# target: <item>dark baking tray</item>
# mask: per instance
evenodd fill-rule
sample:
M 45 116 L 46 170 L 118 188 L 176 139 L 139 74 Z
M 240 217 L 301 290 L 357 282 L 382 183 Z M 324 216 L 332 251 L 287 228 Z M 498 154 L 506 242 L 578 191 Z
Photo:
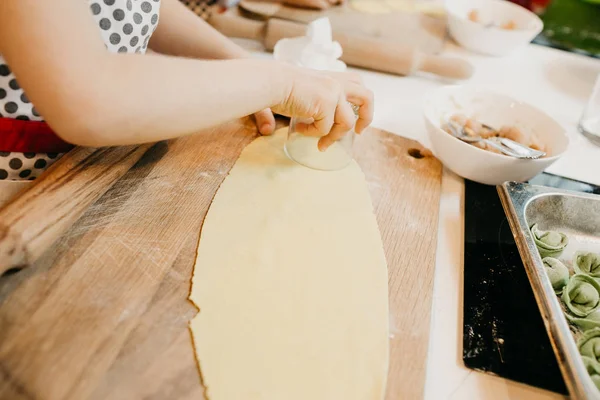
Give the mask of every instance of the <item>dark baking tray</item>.
M 463 359 L 466 367 L 563 394 L 567 392 L 528 279 L 495 187 L 466 181 L 465 208 L 464 294 L 463 307 Z M 549 174 L 542 174 L 529 182 L 538 185 L 589 193 L 600 194 L 600 187 Z

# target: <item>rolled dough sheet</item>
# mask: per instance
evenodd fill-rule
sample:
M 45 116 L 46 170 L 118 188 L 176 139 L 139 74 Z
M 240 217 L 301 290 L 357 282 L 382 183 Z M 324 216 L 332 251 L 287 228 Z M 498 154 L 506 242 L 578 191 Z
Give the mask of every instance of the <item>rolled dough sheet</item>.
M 290 161 L 283 152 L 284 130 L 271 137 L 260 137 L 247 146 L 216 194 L 203 225 L 194 272 L 191 300 L 201 309 L 191 323 L 195 349 L 208 397 L 212 400 L 354 400 L 383 399 L 385 392 L 388 361 L 388 305 L 387 268 L 381 240 L 364 176 L 354 161 L 344 170 L 328 172 L 312 170 Z

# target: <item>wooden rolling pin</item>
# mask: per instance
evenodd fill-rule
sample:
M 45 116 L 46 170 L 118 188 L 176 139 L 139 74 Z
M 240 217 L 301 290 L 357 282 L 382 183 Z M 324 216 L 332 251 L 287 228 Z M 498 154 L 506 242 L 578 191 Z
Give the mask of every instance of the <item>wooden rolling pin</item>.
M 462 59 L 425 54 L 420 52 L 416 48 L 386 40 L 334 31 L 332 37 L 342 45 L 343 53 L 341 60 L 352 66 L 401 75 L 410 75 L 418 71 L 430 73 L 446 78 L 457 80 L 469 79 L 473 73 L 473 68 L 471 64 Z M 306 32 L 306 25 L 298 23 L 276 19 L 270 19 L 266 21 L 257 21 L 235 16 L 223 14 L 216 14 L 211 17 L 209 23 L 226 36 L 233 37 L 252 39 L 261 41 L 268 50 L 272 50 L 279 39 L 303 36 Z
M 65 155 L 52 166 L 25 191 L 0 210 L 0 275 L 10 269 L 28 267 L 41 255 L 99 198 L 139 160 L 153 144 L 147 144 L 139 146 L 130 146 L 94 149 L 90 148 L 76 148 Z

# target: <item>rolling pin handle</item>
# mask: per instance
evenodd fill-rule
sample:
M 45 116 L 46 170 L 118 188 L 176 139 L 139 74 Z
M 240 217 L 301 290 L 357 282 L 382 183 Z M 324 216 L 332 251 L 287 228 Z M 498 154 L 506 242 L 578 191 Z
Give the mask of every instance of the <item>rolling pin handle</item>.
M 249 39 L 263 41 L 265 34 L 266 24 L 265 22 L 252 20 L 236 16 L 220 14 L 215 14 L 210 17 L 208 23 L 225 36 L 231 37 Z
M 465 80 L 470 78 L 474 72 L 474 67 L 467 61 L 459 58 L 431 55 L 421 54 L 418 61 L 418 65 L 416 66 L 416 70 L 431 73 L 446 78 L 457 80 Z

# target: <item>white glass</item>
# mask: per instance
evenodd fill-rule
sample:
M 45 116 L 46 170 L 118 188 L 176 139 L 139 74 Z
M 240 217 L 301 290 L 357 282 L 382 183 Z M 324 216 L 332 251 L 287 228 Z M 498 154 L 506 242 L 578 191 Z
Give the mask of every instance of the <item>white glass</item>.
M 306 136 L 296 131 L 296 127 L 298 123 L 311 123 L 311 120 L 292 118 L 290 122 L 287 139 L 285 143 L 285 151 L 289 158 L 307 167 L 314 169 L 328 171 L 341 169 L 347 166 L 352 160 L 352 148 L 355 134 L 353 129 L 349 131 L 326 150 L 321 152 L 318 148 L 319 137 Z
M 318 148 L 318 144 L 319 138 L 315 137 L 306 136 L 296 130 L 297 124 L 310 124 L 314 121 L 311 119 L 291 118 L 286 141 L 284 147 L 285 152 L 289 158 L 304 166 L 314 169 L 327 171 L 338 170 L 347 166 L 353 159 L 352 151 L 355 133 L 354 127 L 339 139 L 326 150 L 321 152 Z M 349 103 L 353 110 L 356 119 L 358 117 L 359 106 Z
M 585 108 L 582 116 L 579 122 L 578 128 L 580 132 L 596 145 L 600 145 L 600 75 L 598 75 L 590 98 Z

